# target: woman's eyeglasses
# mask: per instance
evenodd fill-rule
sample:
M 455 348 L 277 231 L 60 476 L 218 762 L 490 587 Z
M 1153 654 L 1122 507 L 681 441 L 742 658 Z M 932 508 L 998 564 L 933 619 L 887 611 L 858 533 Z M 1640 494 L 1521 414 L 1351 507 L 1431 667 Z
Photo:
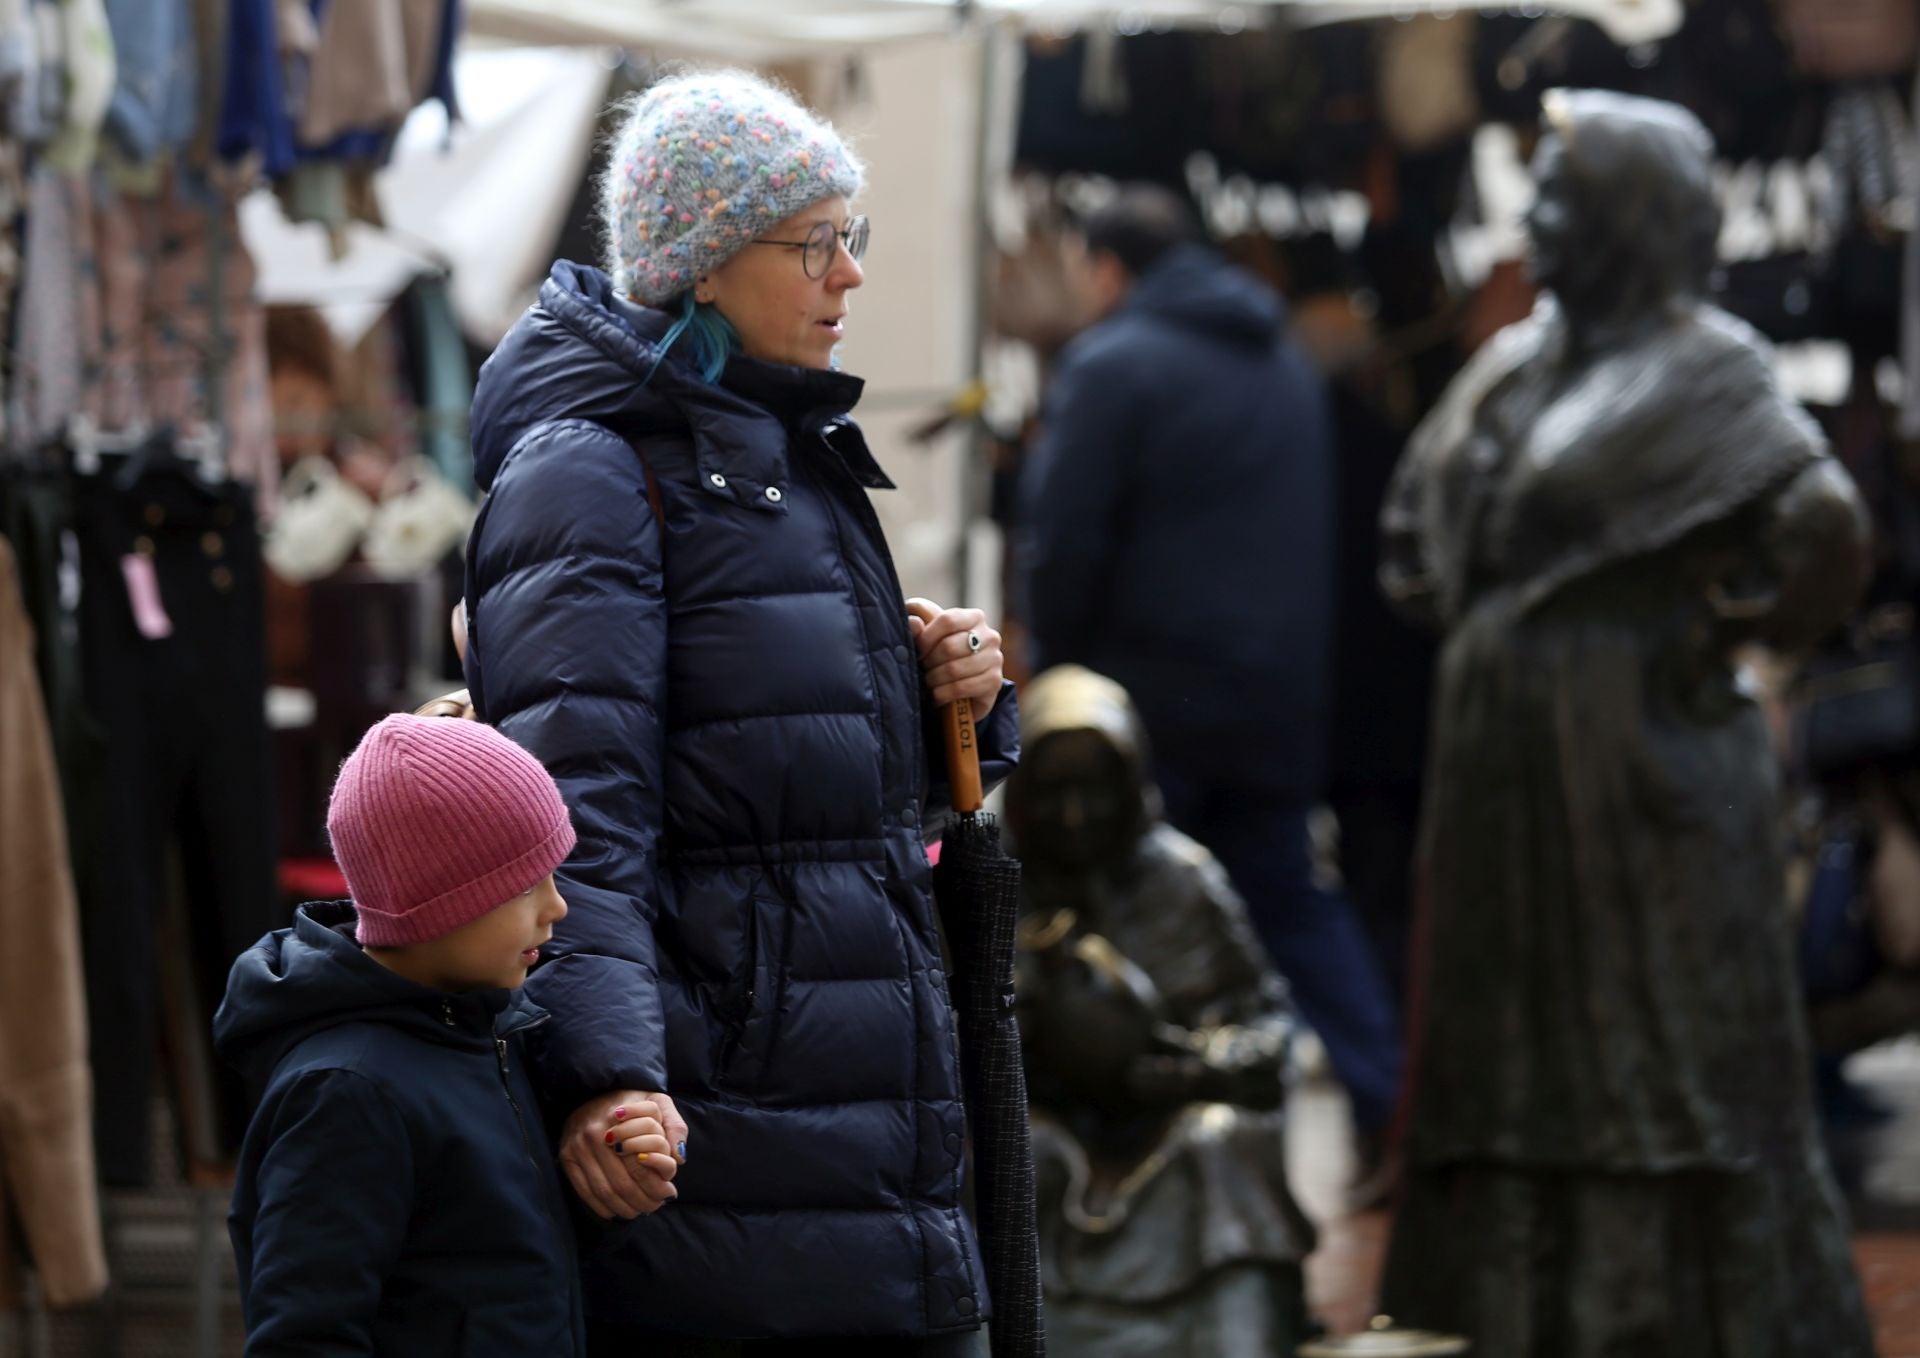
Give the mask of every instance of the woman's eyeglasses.
M 787 241 L 756 238 L 750 243 L 777 246 L 801 250 L 803 267 L 808 277 L 814 279 L 823 279 L 833 266 L 839 247 L 843 246 L 855 262 L 863 258 L 869 239 L 869 223 L 865 216 L 851 218 L 844 231 L 835 231 L 829 222 L 819 222 L 813 227 L 804 241 Z

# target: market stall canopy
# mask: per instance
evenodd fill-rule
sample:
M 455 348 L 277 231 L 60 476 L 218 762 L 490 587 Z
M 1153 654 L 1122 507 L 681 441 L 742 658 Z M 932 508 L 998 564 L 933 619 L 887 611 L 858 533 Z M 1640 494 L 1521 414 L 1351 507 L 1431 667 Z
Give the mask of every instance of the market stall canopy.
M 527 43 L 569 42 L 658 47 L 750 61 L 827 53 L 859 45 L 953 32 L 975 18 L 1015 18 L 1052 31 L 1113 23 L 1126 31 L 1151 25 L 1216 26 L 1230 32 L 1248 25 L 1264 10 L 1287 10 L 1291 19 L 1310 24 L 1475 8 L 1452 0 L 1135 0 L 1130 3 L 1093 3 L 1088 0 L 702 0 L 698 5 L 681 0 L 470 0 L 469 25 L 474 34 Z M 1685 15 L 1682 0 L 1555 0 L 1520 7 L 1530 17 L 1553 13 L 1594 20 L 1623 46 L 1656 41 L 1677 32 Z
M 497 341 L 528 303 L 552 256 L 552 248 L 584 173 L 613 66 L 606 52 L 588 47 L 545 50 L 465 50 L 456 58 L 455 79 L 464 121 L 450 136 L 444 110 L 432 103 L 415 112 L 400 136 L 393 160 L 375 179 L 385 229 L 358 224 L 348 226 L 338 255 L 320 225 L 288 223 L 271 191 L 260 190 L 242 203 L 241 232 L 259 270 L 258 294 L 265 303 L 318 306 L 341 341 L 354 344 L 413 278 L 424 272 L 447 272 L 454 311 L 468 337 L 485 346 Z

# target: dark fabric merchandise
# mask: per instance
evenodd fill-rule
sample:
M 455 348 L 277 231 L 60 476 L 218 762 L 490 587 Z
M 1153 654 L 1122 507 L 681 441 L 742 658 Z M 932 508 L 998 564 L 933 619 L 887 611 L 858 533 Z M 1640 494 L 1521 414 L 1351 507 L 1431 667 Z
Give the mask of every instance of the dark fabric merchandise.
M 924 837 L 947 792 L 929 776 L 928 708 L 898 581 L 865 489 L 889 486 L 847 414 L 862 386 L 851 376 L 733 360 L 719 386 L 705 385 L 675 358 L 653 367 L 666 316 L 620 299 L 600 271 L 562 262 L 482 372 L 474 406 L 476 473 L 487 497 L 468 550 L 469 686 L 480 714 L 543 759 L 572 808 L 581 844 L 557 877 L 571 910 L 528 991 L 554 1018 L 533 1043 L 536 1076 L 554 1117 L 603 1092 L 665 1090 L 690 1125 L 678 1202 L 644 1222 L 583 1225 L 582 1265 L 590 1316 L 709 1337 L 920 1335 L 977 1329 L 987 1311 L 976 1242 L 961 1207 L 965 1128 L 950 1005 L 933 915 Z M 989 783 L 1006 776 L 1018 747 L 1010 685 L 979 734 Z M 664 513 L 655 518 L 637 445 L 656 482 Z
M 0 473 L 0 532 L 14 547 L 19 567 L 23 600 L 36 637 L 35 662 L 46 704 L 66 807 L 69 838 L 75 867 L 92 861 L 100 815 L 101 775 L 105 757 L 104 735 L 85 709 L 76 598 L 63 596 L 61 573 L 73 516 L 73 489 L 67 476 L 15 470 Z
M 273 932 L 237 959 L 215 1029 L 221 1057 L 240 1065 L 262 1098 L 241 1154 L 230 1219 L 251 1355 L 349 1352 L 414 1357 L 468 1353 L 563 1358 L 585 1351 L 565 1193 L 541 1124 L 523 1056 L 523 1035 L 546 1020 L 521 994 L 502 990 L 449 995 L 402 978 L 365 955 L 354 940 L 351 902 L 302 906 L 292 928 Z
M 80 865 L 93 1063 L 98 1087 L 96 1134 L 103 1177 L 114 1185 L 143 1185 L 149 1173 L 148 1119 L 126 1112 L 149 1106 L 161 1001 L 158 958 L 173 849 L 182 872 L 191 938 L 175 941 L 190 957 L 198 1032 L 219 1001 L 229 962 L 281 918 L 275 882 L 274 800 L 264 708 L 265 678 L 261 568 L 251 488 L 234 482 L 209 485 L 162 447 L 77 481 L 75 515 L 82 567 L 81 636 L 86 704 L 106 740 L 102 831 L 113 847 Z M 148 556 L 172 635 L 150 640 L 136 625 L 122 558 Z M 237 1085 L 222 1087 L 216 1138 L 227 1152 L 238 1146 L 245 1119 Z
M 1321 794 L 1328 717 L 1333 578 L 1332 453 L 1325 398 L 1304 354 L 1286 335 L 1286 310 L 1271 290 L 1206 250 L 1188 246 L 1172 253 L 1141 278 L 1120 310 L 1076 339 L 1063 353 L 1045 407 L 1042 438 L 1024 473 L 1022 504 L 1036 668 L 1075 662 L 1121 682 L 1138 705 L 1156 757 L 1208 782 L 1313 801 Z

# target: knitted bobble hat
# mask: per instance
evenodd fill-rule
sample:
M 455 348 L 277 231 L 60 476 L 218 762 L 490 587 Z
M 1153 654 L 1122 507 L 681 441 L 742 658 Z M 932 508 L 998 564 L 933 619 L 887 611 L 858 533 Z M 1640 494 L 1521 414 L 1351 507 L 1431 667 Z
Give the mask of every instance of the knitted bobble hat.
M 474 721 L 394 715 L 374 725 L 342 767 L 329 804 L 328 832 L 358 913 L 357 936 L 362 946 L 397 947 L 442 937 L 539 884 L 571 853 L 576 836 L 553 778 L 533 756 L 497 731 Z
M 776 87 L 755 75 L 731 71 L 684 75 L 664 80 L 634 99 L 618 132 L 601 189 L 601 207 L 609 251 L 609 270 L 619 291 L 647 305 L 658 305 L 686 291 L 699 275 L 719 266 L 778 223 L 826 197 L 854 197 L 864 185 L 864 168 L 833 130 Z

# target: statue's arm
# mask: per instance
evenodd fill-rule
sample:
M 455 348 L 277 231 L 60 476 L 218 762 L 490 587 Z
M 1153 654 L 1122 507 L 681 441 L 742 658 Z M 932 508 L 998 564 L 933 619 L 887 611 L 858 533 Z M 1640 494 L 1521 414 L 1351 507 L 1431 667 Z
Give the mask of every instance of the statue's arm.
M 1758 641 L 1782 650 L 1797 650 L 1812 644 L 1846 617 L 1865 587 L 1870 570 L 1868 517 L 1852 480 L 1836 460 L 1824 456 L 1800 472 L 1763 506 L 1753 548 L 1729 577 L 1709 584 L 1708 596 L 1728 642 Z

